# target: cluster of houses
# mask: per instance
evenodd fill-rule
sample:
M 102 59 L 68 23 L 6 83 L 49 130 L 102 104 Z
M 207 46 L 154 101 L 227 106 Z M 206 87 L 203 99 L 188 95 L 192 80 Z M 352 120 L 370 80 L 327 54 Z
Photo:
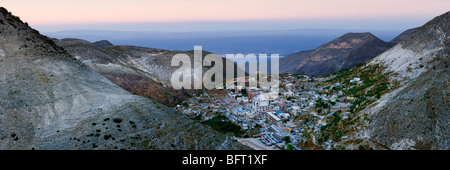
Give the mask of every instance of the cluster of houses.
M 289 136 L 292 143 L 298 142 L 301 138 L 305 128 L 298 121 L 293 121 L 301 115 L 310 114 L 316 114 L 316 100 L 320 100 L 334 104 L 322 112 L 327 113 L 332 113 L 339 110 L 347 110 L 350 105 L 352 99 L 342 96 L 342 91 L 332 95 L 327 94 L 328 88 L 317 86 L 318 82 L 324 82 L 319 78 L 315 78 L 315 81 L 310 81 L 311 78 L 305 75 L 299 78 L 291 75 L 287 75 L 280 78 L 280 87 L 276 98 L 270 93 L 270 89 L 252 88 L 224 90 L 220 93 L 212 93 L 207 91 L 200 95 L 192 97 L 182 105 L 176 106 L 182 113 L 192 117 L 200 117 L 201 121 L 210 119 L 216 115 L 224 115 L 233 123 L 237 124 L 244 130 L 260 127 L 258 135 L 263 143 L 270 145 L 281 142 L 285 136 Z M 358 78 L 354 78 L 351 82 L 362 83 Z M 342 84 L 337 83 L 330 87 L 339 86 Z

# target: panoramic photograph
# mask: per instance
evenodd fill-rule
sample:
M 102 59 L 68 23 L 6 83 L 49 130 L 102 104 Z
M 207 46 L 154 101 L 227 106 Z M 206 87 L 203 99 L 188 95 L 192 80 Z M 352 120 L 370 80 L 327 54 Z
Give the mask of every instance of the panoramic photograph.
M 270 153 L 287 151 L 300 153 L 304 150 L 450 150 L 449 81 L 450 1 L 446 0 L 339 0 L 214 0 L 127 0 L 66 1 L 48 0 L 13 0 L 0 3 L 0 150 L 201 150 L 214 151 L 219 150 L 270 151 L 247 156 L 251 163 L 260 164 L 271 160 Z M 175 160 L 180 164 L 234 164 L 244 159 L 231 155 L 224 157 L 196 157 L 192 154 L 184 154 Z

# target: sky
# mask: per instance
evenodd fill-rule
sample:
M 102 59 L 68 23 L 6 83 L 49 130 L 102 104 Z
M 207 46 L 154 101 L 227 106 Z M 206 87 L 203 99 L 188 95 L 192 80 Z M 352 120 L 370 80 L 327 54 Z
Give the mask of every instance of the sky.
M 393 29 L 402 30 L 423 25 L 427 21 L 450 10 L 450 0 L 444 0 L 0 0 L 0 5 L 4 7 L 23 20 L 40 31 L 85 30 L 112 30 L 135 31 L 199 31 L 222 30 L 262 30 L 318 28 L 333 29 L 350 29 L 389 30 Z

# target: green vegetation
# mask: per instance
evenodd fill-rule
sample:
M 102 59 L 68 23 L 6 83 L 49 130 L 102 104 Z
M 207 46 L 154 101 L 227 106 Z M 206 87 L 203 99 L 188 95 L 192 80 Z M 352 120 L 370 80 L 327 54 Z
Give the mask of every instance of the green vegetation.
M 199 114 L 190 118 L 193 120 L 200 121 L 202 120 L 202 116 L 203 115 Z
M 285 148 L 285 150 L 294 150 L 294 147 L 292 143 L 288 143 Z
M 296 98 L 292 96 L 289 97 L 288 96 L 286 100 L 293 100 L 294 99 L 295 101 Z
M 204 92 L 205 91 L 201 90 L 197 92 L 196 96 L 200 96 L 204 94 Z
M 221 132 L 225 134 L 231 134 L 234 136 L 240 137 L 241 136 L 246 132 L 242 130 L 241 127 L 233 123 L 229 122 L 227 118 L 225 116 L 221 115 L 216 115 L 218 116 L 214 116 L 213 118 L 206 121 L 200 122 L 203 124 L 205 124 L 209 126 L 213 129 L 217 131 Z
M 344 94 L 343 96 L 353 97 L 354 99 L 350 108 L 350 112 L 353 113 L 357 112 L 361 110 L 366 106 L 374 101 L 374 97 L 378 99 L 385 93 L 389 90 L 389 82 L 388 77 L 389 73 L 381 73 L 382 70 L 379 65 L 367 66 L 363 68 L 364 64 L 359 64 L 354 67 L 350 69 L 344 69 L 332 74 L 334 77 L 326 81 L 325 84 L 341 83 L 341 86 L 330 88 L 331 91 L 326 94 L 330 94 L 342 90 Z M 356 82 L 351 82 L 349 81 L 356 77 L 359 77 L 363 83 L 358 85 Z
M 190 105 L 186 102 L 184 102 L 181 104 L 185 107 L 188 107 Z
M 243 89 L 241 90 L 242 96 L 247 97 L 247 93 L 246 89 Z
M 320 109 L 321 108 L 325 109 L 330 108 L 330 105 L 328 104 L 320 98 L 317 100 L 316 99 L 316 104 L 315 105 L 316 109 Z
M 321 143 L 322 143 L 330 139 L 331 139 L 336 142 L 337 141 L 339 141 L 344 134 L 349 131 L 348 130 L 347 127 L 343 125 L 348 125 L 353 123 L 350 123 L 346 120 L 343 121 L 341 116 L 338 115 L 342 112 L 338 111 L 333 113 L 332 117 L 328 123 L 320 128 L 321 132 L 318 135 L 318 142 Z
M 357 127 L 361 124 L 363 120 L 368 120 L 367 114 L 360 111 L 365 108 L 390 90 L 397 87 L 397 83 L 389 81 L 389 76 L 392 72 L 384 72 L 382 66 L 376 65 L 357 64 L 355 67 L 341 70 L 330 75 L 322 77 L 326 81 L 315 84 L 314 86 L 317 87 L 316 94 L 325 95 L 328 97 L 336 95 L 336 101 L 333 97 L 330 101 L 323 100 L 319 98 L 315 102 L 315 110 L 322 115 L 333 113 L 325 117 L 326 124 L 320 127 L 320 131 L 316 133 L 311 131 L 307 126 L 316 121 L 313 119 L 300 117 L 296 118 L 304 121 L 302 123 L 305 128 L 300 146 L 308 148 L 314 148 L 315 146 L 311 142 L 313 136 L 316 141 L 317 147 L 323 147 L 324 142 L 331 141 L 334 143 L 341 141 L 343 136 L 347 136 L 352 134 L 357 131 Z M 343 108 L 332 113 L 332 106 L 336 106 L 339 102 L 350 103 L 349 109 Z M 345 149 L 345 147 L 335 146 L 336 147 L 331 149 Z M 361 149 L 371 149 L 363 145 Z M 361 79 L 355 82 L 355 78 Z M 342 112 L 346 112 L 344 117 Z M 343 142 L 348 142 L 347 140 Z
M 291 143 L 291 139 L 290 136 L 286 136 L 282 139 L 287 143 Z

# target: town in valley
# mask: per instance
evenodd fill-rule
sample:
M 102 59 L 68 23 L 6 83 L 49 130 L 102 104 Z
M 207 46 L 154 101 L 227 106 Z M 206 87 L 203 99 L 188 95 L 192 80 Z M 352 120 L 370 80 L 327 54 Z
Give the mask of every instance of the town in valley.
M 355 68 L 342 71 L 327 77 L 313 77 L 303 74 L 281 74 L 279 78 L 279 87 L 278 96 L 269 95 L 271 88 L 249 87 L 241 87 L 237 86 L 233 89 L 217 89 L 200 91 L 176 107 L 181 113 L 197 121 L 210 126 L 214 129 L 222 132 L 245 145 L 257 150 L 291 150 L 314 149 L 345 149 L 346 145 L 356 142 L 348 136 L 361 127 L 355 126 L 364 122 L 362 115 L 355 112 L 364 109 L 363 105 L 375 100 L 381 92 L 373 92 L 377 89 L 374 85 L 366 89 L 365 83 L 360 77 L 350 76 L 346 72 L 355 72 L 359 68 Z M 254 77 L 247 76 L 245 80 L 246 84 Z M 370 149 L 363 145 L 358 145 L 359 149 Z M 361 102 L 361 91 L 365 102 Z M 228 84 L 236 83 L 236 81 L 227 81 Z

